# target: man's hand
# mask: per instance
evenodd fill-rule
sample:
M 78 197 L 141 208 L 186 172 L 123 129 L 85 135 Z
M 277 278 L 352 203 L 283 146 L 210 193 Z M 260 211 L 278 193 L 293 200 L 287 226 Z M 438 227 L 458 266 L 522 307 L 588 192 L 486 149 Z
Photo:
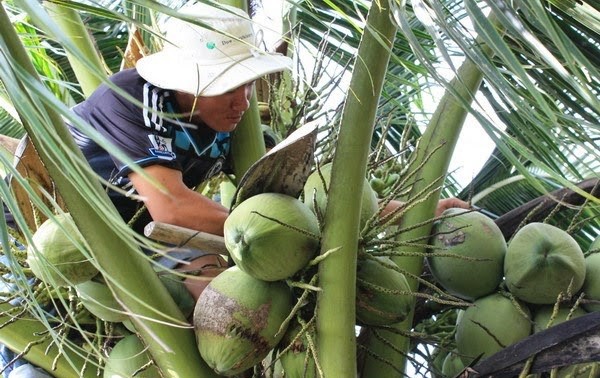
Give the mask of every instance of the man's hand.
M 466 202 L 457 198 L 452 197 L 452 198 L 441 199 L 437 204 L 435 215 L 437 217 L 441 215 L 444 211 L 450 208 L 458 208 L 469 209 L 470 207 L 469 203 Z M 395 210 L 404 206 L 406 203 L 396 200 L 391 200 L 382 212 L 381 216 L 385 216 Z M 401 222 L 401 218 L 397 223 L 398 226 Z
M 470 207 L 469 203 L 466 202 L 454 197 L 450 198 L 442 199 L 438 202 L 435 214 L 436 217 L 440 216 L 444 211 L 450 208 L 458 208 L 469 209 Z
M 177 267 L 182 271 L 188 272 L 192 274 L 183 281 L 187 289 L 192 295 L 192 296 L 196 302 L 200 295 L 213 278 L 222 272 L 227 269 L 227 263 L 221 256 L 215 255 L 205 255 L 191 261 L 188 265 Z

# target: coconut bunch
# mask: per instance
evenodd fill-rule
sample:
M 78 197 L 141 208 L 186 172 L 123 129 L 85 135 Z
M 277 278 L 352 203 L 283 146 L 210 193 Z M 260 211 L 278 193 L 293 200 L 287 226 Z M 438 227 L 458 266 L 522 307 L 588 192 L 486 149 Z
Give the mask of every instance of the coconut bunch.
M 366 252 L 364 248 L 359 248 L 359 254 L 357 264 L 356 315 L 358 326 L 388 326 L 400 322 L 405 319 L 409 312 L 413 301 L 413 297 L 407 280 L 401 270 L 390 258 L 383 256 L 376 256 Z M 326 210 L 328 189 L 330 184 L 332 169 L 332 163 L 327 163 L 315 170 L 308 178 L 304 187 L 304 201 L 315 213 L 320 220 Z M 360 229 L 364 231 L 369 227 L 369 222 L 378 215 L 379 208 L 377 191 L 373 187 L 373 183 L 365 178 L 363 184 L 359 225 Z
M 313 321 L 316 301 L 315 291 L 316 265 L 319 260 L 320 227 L 327 204 L 327 195 L 331 177 L 331 162 L 321 166 L 307 177 L 301 199 L 278 193 L 261 193 L 246 199 L 234 207 L 224 225 L 225 244 L 235 265 L 212 280 L 197 301 L 194 312 L 194 326 L 196 331 L 198 347 L 203 358 L 218 374 L 229 376 L 238 374 L 257 365 L 272 353 L 273 361 L 270 368 L 288 375 L 308 368 L 307 377 L 317 376 L 318 357 L 309 347 L 314 337 Z M 356 313 L 357 325 L 388 326 L 404 320 L 409 312 L 413 299 L 407 280 L 396 264 L 387 257 L 374 256 L 362 252 L 357 267 Z M 369 182 L 365 178 L 360 221 L 361 229 L 378 213 L 378 199 Z
M 263 361 L 278 344 L 284 335 L 294 312 L 295 298 L 287 281 L 307 267 L 317 253 L 320 239 L 319 225 L 315 214 L 299 199 L 281 193 L 260 193 L 244 200 L 232 210 L 224 225 L 224 238 L 225 244 L 235 265 L 215 277 L 201 294 L 195 306 L 193 320 L 199 350 L 202 357 L 218 375 L 231 376 L 242 373 Z
M 486 358 L 506 347 L 548 327 L 597 309 L 600 291 L 600 253 L 600 236 L 592 245 L 586 255 L 572 236 L 562 229 L 546 223 L 531 222 L 519 229 L 507 244 L 493 220 L 478 212 L 461 209 L 448 209 L 433 226 L 427 262 L 435 282 L 448 292 L 469 302 L 469 306 L 458 311 L 455 327 L 454 342 L 447 345 L 447 349 L 456 348 L 447 368 L 457 372 L 457 355 L 462 366 L 467 366 L 477 357 Z M 590 370 L 593 363 L 559 369 L 559 376 L 588 376 Z

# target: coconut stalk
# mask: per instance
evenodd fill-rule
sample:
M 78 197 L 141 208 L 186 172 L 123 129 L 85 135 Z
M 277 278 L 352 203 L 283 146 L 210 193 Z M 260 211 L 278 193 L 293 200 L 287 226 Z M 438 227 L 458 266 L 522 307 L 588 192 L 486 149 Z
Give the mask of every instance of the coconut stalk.
M 71 163 L 84 163 L 85 159 L 69 133 L 60 115 L 51 106 L 52 95 L 46 93 L 25 50 L 12 26 L 4 7 L 0 11 L 0 47 L 5 52 L 2 73 L 2 80 L 23 122 L 25 128 L 74 219 L 81 233 L 91 248 L 92 255 L 103 272 L 111 272 L 105 276 L 109 286 L 123 306 L 133 315 L 132 320 L 158 366 L 166 377 L 211 377 L 215 375 L 200 357 L 193 332 L 175 303 L 132 238 L 131 234 L 117 231 L 128 228 L 121 220 L 97 178 L 90 169 L 80 169 Z M 19 5 L 38 22 L 45 17 L 37 4 L 23 2 Z M 27 113 L 28 106 L 35 106 L 35 114 Z M 38 122 L 32 116 L 42 117 L 44 123 Z
M 47 325 L 34 318 L 14 318 L 9 315 L 14 308 L 9 303 L 1 303 L 0 308 L 0 340 L 12 350 L 22 351 L 28 349 L 26 356 L 27 360 L 51 373 L 56 376 L 63 378 L 90 378 L 97 377 L 97 369 L 94 363 L 86 362 L 84 349 L 77 351 L 65 345 L 58 346 L 51 344 L 52 338 L 48 336 L 44 339 L 42 335 L 47 334 Z
M 339 136 L 334 158 L 322 239 L 321 254 L 336 250 L 319 264 L 319 285 L 321 289 L 317 301 L 317 354 L 325 377 L 352 377 L 356 375 L 355 304 L 357 251 L 359 232 L 360 206 L 373 125 L 396 30 L 390 19 L 389 7 L 382 7 L 374 1 L 368 13 L 366 26 L 361 39 L 348 93 L 344 106 Z
M 240 180 L 246 171 L 258 160 L 266 153 L 265 145 L 261 127 L 260 113 L 258 107 L 258 103 L 255 88 L 251 98 L 249 109 L 244 114 L 241 121 L 232 134 L 231 150 L 230 154 L 236 183 Z
M 266 150 L 262 133 L 260 113 L 259 111 L 256 90 L 254 89 L 250 100 L 250 104 L 248 110 L 244 114 L 241 121 L 232 134 L 231 149 L 230 156 L 233 167 L 235 184 L 239 181 L 247 170 L 266 153 Z M 246 0 L 220 0 L 219 3 L 233 6 L 248 12 L 248 5 Z
M 401 247 L 403 252 L 426 253 L 426 239 L 431 231 L 432 224 L 428 221 L 434 216 L 442 185 L 448 171 L 450 161 L 472 102 L 483 78 L 483 73 L 473 61 L 467 58 L 458 69 L 456 75 L 449 84 L 418 144 L 415 154 L 415 160 L 412 164 L 417 170 L 412 187 L 407 198 L 416 198 L 420 192 L 427 191 L 428 186 L 439 187 L 427 199 L 417 204 L 403 216 L 403 227 L 425 223 L 424 225 L 403 233 L 398 238 L 398 242 L 421 240 L 417 245 Z M 398 332 L 377 330 L 377 337 L 370 329 L 365 346 L 371 352 L 365 356 L 361 373 L 363 378 L 380 377 L 405 377 L 406 357 L 410 350 L 410 338 L 403 336 Z M 417 277 L 422 274 L 424 261 L 422 257 L 391 257 L 397 265 Z M 394 326 L 398 331 L 406 333 L 413 328 L 414 304 L 413 310 L 404 321 Z M 417 291 L 419 286 L 417 280 L 407 276 L 412 292 Z M 488 46 L 482 46 L 482 51 L 489 56 L 494 55 Z
M 88 97 L 102 82 L 103 78 L 107 77 L 105 66 L 101 56 L 98 52 L 89 33 L 77 11 L 61 5 L 47 1 L 42 2 L 49 14 L 66 35 L 86 58 L 86 62 L 82 62 L 79 58 L 67 50 L 66 54 L 72 68 L 83 93 L 84 97 Z

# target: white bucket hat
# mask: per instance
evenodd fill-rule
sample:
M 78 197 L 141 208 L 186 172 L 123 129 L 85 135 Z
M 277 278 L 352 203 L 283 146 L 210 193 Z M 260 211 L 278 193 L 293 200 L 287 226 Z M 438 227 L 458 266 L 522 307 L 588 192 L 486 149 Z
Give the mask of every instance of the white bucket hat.
M 215 31 L 172 17 L 165 22 L 165 42 L 162 51 L 141 58 L 136 65 L 137 71 L 146 80 L 157 87 L 189 93 L 198 96 L 216 96 L 227 92 L 267 74 L 291 68 L 292 63 L 291 59 L 280 54 L 267 53 L 258 49 L 255 34 L 247 14 L 238 8 L 220 5 L 221 9 L 202 3 L 197 3 L 183 6 L 179 12 L 215 29 Z

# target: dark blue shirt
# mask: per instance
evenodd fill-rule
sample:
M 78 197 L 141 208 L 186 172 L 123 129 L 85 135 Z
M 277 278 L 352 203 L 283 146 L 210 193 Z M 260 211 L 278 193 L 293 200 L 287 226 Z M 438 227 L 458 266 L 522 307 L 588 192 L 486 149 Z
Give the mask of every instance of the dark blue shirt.
M 118 93 L 104 83 L 85 101 L 74 107 L 74 112 L 85 120 L 117 148 L 138 165 L 143 167 L 157 164 L 181 171 L 185 185 L 192 188 L 221 171 L 226 163 L 229 152 L 230 133 L 218 133 L 203 124 L 199 125 L 191 125 L 176 116 L 180 112 L 172 92 L 154 86 L 143 79 L 135 69 L 127 69 L 114 75 L 109 79 L 128 96 Z M 93 169 L 103 178 L 127 191 L 131 191 L 131 185 L 127 176 L 131 171 L 131 167 L 108 152 L 91 139 L 72 126 L 71 133 Z M 109 196 L 125 220 L 130 220 L 143 204 L 110 189 Z M 135 227 L 138 231 L 151 219 L 145 213 Z

